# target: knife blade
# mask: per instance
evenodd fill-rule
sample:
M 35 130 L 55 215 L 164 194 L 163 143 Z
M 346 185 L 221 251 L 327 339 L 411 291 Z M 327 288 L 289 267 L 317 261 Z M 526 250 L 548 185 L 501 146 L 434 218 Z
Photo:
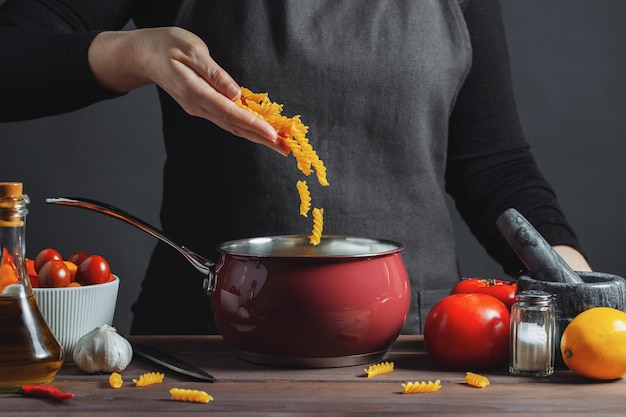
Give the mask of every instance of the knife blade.
M 215 382 L 216 378 L 199 368 L 175 357 L 157 348 L 135 343 L 131 343 L 133 349 L 133 353 L 145 359 L 155 363 L 180 374 L 188 376 L 206 382 Z

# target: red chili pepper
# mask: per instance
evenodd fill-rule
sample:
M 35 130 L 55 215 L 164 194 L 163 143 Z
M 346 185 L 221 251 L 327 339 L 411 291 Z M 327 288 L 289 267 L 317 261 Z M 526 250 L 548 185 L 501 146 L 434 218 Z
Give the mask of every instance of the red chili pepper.
M 59 401 L 65 400 L 74 397 L 73 393 L 64 392 L 59 390 L 56 388 L 49 385 L 26 385 L 21 387 L 20 393 L 25 396 L 32 397 L 40 397 L 52 399 Z

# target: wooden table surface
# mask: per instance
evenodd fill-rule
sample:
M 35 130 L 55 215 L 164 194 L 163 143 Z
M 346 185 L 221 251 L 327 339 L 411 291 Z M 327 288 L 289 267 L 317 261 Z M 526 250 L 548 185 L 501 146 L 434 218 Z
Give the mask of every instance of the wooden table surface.
M 219 336 L 144 336 L 130 338 L 136 342 L 158 347 L 202 368 L 217 378 L 215 383 L 193 381 L 166 371 L 163 383 L 146 387 L 135 387 L 131 380 L 144 373 L 163 370 L 136 357 L 122 375 L 126 384 L 118 390 L 108 386 L 108 374 L 85 375 L 74 363 L 65 363 L 52 385 L 75 394 L 74 398 L 60 403 L 43 399 L 22 397 L 16 394 L 0 394 L 0 416 L 114 416 L 119 417 L 197 414 L 216 416 L 236 416 L 257 415 L 261 416 L 376 415 L 508 415 L 512 416 L 541 415 L 626 415 L 626 378 L 609 382 L 594 382 L 576 376 L 566 369 L 560 369 L 552 376 L 545 378 L 514 377 L 508 374 L 506 367 L 481 373 L 490 379 L 491 384 L 483 389 L 471 387 L 464 383 L 464 372 L 445 370 L 436 366 L 428 359 L 421 336 L 400 336 L 384 359 L 395 363 L 393 373 L 367 379 L 362 366 L 318 369 L 289 369 L 264 366 L 243 362 L 236 358 Z M 174 387 L 204 390 L 215 398 L 208 404 L 178 402 L 170 399 L 169 389 Z M 402 394 L 401 382 L 441 380 L 442 387 L 438 392 L 424 394 Z

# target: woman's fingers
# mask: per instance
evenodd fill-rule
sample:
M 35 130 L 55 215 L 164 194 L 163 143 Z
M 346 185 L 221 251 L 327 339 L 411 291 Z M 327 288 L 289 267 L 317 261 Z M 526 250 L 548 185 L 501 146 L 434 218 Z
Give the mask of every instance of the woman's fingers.
M 210 108 L 205 110 L 205 114 L 210 116 L 214 123 L 223 129 L 252 142 L 266 146 L 275 151 L 283 155 L 288 155 L 290 150 L 286 143 L 279 138 L 275 129 L 268 123 L 262 119 L 246 110 L 241 108 L 231 101 L 224 103 L 219 100 L 218 109 L 212 106 L 214 102 L 208 101 Z
M 248 111 L 237 106 L 232 99 L 221 93 L 198 72 L 181 63 L 174 64 L 177 69 L 178 74 L 172 78 L 184 79 L 186 81 L 177 83 L 169 88 L 162 86 L 183 108 L 188 114 L 209 120 L 225 130 L 256 143 L 267 146 L 281 153 L 286 154 L 285 144 L 279 141 L 276 130 L 267 122 Z M 240 95 L 240 89 L 236 85 L 237 91 L 235 98 Z M 222 88 L 226 85 L 222 83 Z

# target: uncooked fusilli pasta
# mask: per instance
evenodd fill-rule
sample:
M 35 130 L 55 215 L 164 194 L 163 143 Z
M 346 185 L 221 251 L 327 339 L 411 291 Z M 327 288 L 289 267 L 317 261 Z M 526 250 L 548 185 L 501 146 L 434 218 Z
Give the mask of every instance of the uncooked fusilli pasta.
M 487 377 L 474 373 L 470 372 L 466 372 L 466 374 L 465 379 L 468 384 L 474 387 L 480 388 L 484 388 L 488 386 L 490 383 Z
M 307 217 L 311 206 L 311 198 L 309 189 L 306 181 L 297 181 L 296 185 L 300 198 L 300 215 Z
M 310 175 L 312 171 L 311 167 L 315 168 L 317 177 L 320 184 L 324 186 L 329 185 L 326 176 L 326 168 L 311 145 L 306 135 L 308 132 L 308 126 L 304 125 L 299 115 L 289 118 L 281 114 L 283 106 L 271 101 L 267 93 L 254 93 L 248 89 L 242 86 L 241 91 L 241 96 L 234 102 L 239 106 L 251 112 L 266 121 L 276 129 L 279 136 L 283 139 L 290 149 L 296 159 L 298 168 L 306 175 Z
M 155 372 L 151 372 L 140 375 L 139 379 L 132 379 L 136 386 L 141 387 L 156 384 L 161 384 L 164 378 L 164 373 Z
M 204 391 L 187 389 L 173 388 L 169 390 L 171 395 L 171 399 L 179 401 L 193 402 L 202 403 L 207 403 L 213 400 L 213 397 Z
M 312 233 L 310 237 L 310 243 L 315 246 L 319 245 L 321 241 L 321 237 L 323 228 L 323 209 L 313 208 L 312 212 L 313 220 L 313 226 Z
M 440 380 L 436 380 L 435 382 L 430 381 L 426 382 L 425 381 L 419 382 L 409 382 L 401 384 L 403 388 L 403 394 L 423 393 L 427 393 L 434 392 L 438 391 L 441 387 Z
M 370 378 L 389 373 L 393 372 L 394 368 L 394 362 L 381 362 L 383 363 L 374 364 L 365 369 L 368 378 Z
M 109 384 L 112 388 L 117 389 L 121 388 L 123 384 L 123 380 L 120 373 L 114 372 L 110 374 L 109 379 Z

